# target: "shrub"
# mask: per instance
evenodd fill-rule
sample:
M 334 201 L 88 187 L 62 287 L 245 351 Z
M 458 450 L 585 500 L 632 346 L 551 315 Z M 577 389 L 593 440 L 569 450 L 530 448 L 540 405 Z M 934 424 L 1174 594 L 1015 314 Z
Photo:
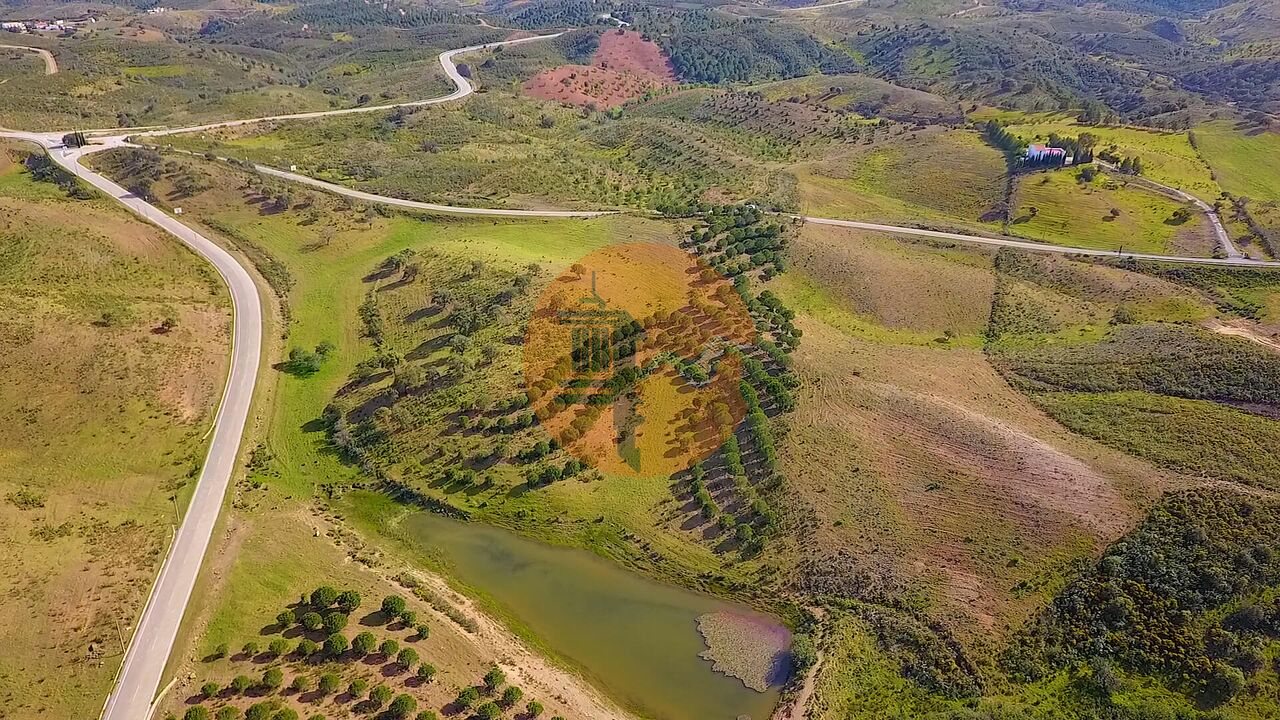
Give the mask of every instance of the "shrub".
M 300 720 L 297 711 L 291 708 L 283 708 L 276 711 L 274 715 L 272 715 L 272 720 Z
M 201 693 L 206 699 L 210 699 L 217 695 L 221 687 L 215 682 L 207 682 L 201 686 Z
M 215 714 L 216 720 L 238 720 L 242 717 L 240 709 L 232 705 L 223 705 Z
M 340 686 L 340 677 L 334 673 L 325 673 L 320 678 L 318 684 L 318 689 L 325 694 L 330 694 L 337 691 Z
M 377 707 L 381 707 L 391 699 L 393 692 L 390 687 L 385 684 L 379 684 L 372 689 L 369 694 L 370 700 L 374 702 Z
M 333 588 L 329 586 L 320 586 L 313 591 L 310 596 L 310 604 L 314 609 L 319 610 L 325 609 L 334 604 L 338 597 L 338 592 Z
M 229 654 L 229 647 L 227 643 L 220 643 L 215 649 L 212 655 L 214 659 L 219 659 L 226 658 Z
M 328 636 L 325 641 L 324 646 L 326 653 L 333 657 L 339 656 L 346 652 L 349 646 L 348 640 L 345 636 L 339 633 L 335 633 Z
M 415 628 L 418 640 L 424 640 L 428 638 L 430 633 L 430 627 L 425 623 L 418 623 Z
M 519 687 L 513 686 L 508 686 L 504 691 L 501 698 L 501 705 L 505 708 L 513 707 L 523 696 L 523 692 Z
M 406 626 L 411 626 L 415 624 L 417 616 L 415 612 L 411 610 L 404 610 L 399 615 L 399 620 Z
M 296 618 L 295 613 L 291 610 L 286 610 L 277 615 L 277 622 L 280 627 L 286 628 L 292 625 L 296 622 Z
M 380 644 L 379 649 L 381 654 L 387 657 L 392 657 L 398 652 L 399 646 L 397 642 L 393 639 L 388 638 Z
M 289 643 L 283 638 L 277 638 L 272 640 L 268 647 L 269 653 L 276 656 L 284 655 L 288 651 Z
M 205 707 L 198 705 L 188 708 L 184 715 L 184 720 L 210 720 L 211 716 L 209 712 Z
M 242 694 L 252 687 L 252 680 L 247 676 L 242 674 L 237 676 L 231 681 L 230 686 L 237 694 Z
M 348 694 L 353 698 L 358 699 L 364 697 L 366 691 L 368 687 L 367 681 L 361 678 L 358 678 L 350 683 L 348 687 Z
M 320 629 L 324 623 L 323 617 L 317 612 L 311 611 L 304 614 L 301 619 L 302 625 L 309 631 L 315 631 Z
M 501 716 L 502 711 L 494 702 L 487 702 L 477 708 L 475 715 L 483 720 L 495 720 Z
M 259 651 L 259 647 L 257 643 L 253 641 L 248 641 L 242 647 L 242 654 L 249 657 L 256 656 Z
M 359 634 L 352 640 L 352 648 L 357 654 L 362 656 L 374 651 L 377 646 L 377 638 L 371 633 L 366 631 Z
M 387 617 L 388 621 L 397 617 L 406 609 L 406 603 L 403 597 L 392 595 L 384 598 L 381 604 L 381 610 Z
M 358 608 L 362 599 L 358 592 L 351 590 L 345 590 L 338 595 L 336 599 L 337 606 L 340 610 L 348 615 Z
M 493 665 L 485 675 L 483 680 L 486 688 L 492 693 L 506 681 L 505 673 L 497 666 Z
M 301 657 L 308 657 L 316 652 L 319 648 L 315 642 L 307 638 L 302 638 L 296 647 L 296 653 Z
M 415 720 L 438 720 L 438 715 L 433 711 L 429 710 L 425 710 L 418 713 Z
M 399 694 L 391 703 L 389 710 L 392 717 L 401 719 L 406 718 L 416 709 L 417 703 L 415 699 L 407 694 Z
M 479 692 L 473 687 L 468 687 L 461 690 L 453 703 L 459 708 L 464 710 L 471 707 L 479 698 Z
M 437 671 L 434 665 L 428 663 L 424 663 L 417 669 L 417 677 L 424 682 L 430 682 L 434 677 Z
M 245 716 L 246 720 L 267 720 L 270 718 L 275 706 L 270 701 L 256 703 L 250 706 L 246 711 Z
M 304 675 L 298 675 L 294 677 L 290 687 L 295 691 L 300 693 L 308 691 L 311 686 L 310 679 Z
M 348 620 L 347 616 L 340 612 L 333 612 L 324 617 L 324 627 L 327 633 L 331 634 L 341 631 L 346 627 Z
M 544 708 L 542 704 L 536 700 L 531 700 L 526 707 L 526 713 L 530 718 L 535 718 L 541 715 L 544 710 Z
M 266 670 L 264 673 L 260 685 L 267 690 L 274 690 L 279 688 L 283 682 L 283 674 L 281 670 L 273 667 Z
M 419 658 L 418 653 L 412 648 L 407 647 L 400 650 L 396 656 L 396 661 L 399 666 L 406 670 L 418 662 Z

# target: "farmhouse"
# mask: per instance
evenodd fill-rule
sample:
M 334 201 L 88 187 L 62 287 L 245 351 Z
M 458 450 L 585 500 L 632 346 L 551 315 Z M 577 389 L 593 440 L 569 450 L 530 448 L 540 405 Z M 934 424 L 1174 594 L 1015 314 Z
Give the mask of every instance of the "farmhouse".
M 1059 158 L 1066 159 L 1066 150 L 1061 148 L 1051 147 L 1039 144 L 1030 144 L 1026 150 L 1025 159 L 1034 161 L 1045 160 L 1053 158 Z

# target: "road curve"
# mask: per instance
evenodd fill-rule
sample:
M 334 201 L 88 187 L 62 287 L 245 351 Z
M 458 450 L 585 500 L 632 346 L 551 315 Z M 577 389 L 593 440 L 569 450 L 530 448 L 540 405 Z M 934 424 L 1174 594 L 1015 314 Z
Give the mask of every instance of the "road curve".
M 495 208 L 480 208 L 453 206 L 421 202 L 368 193 L 296 173 L 281 170 L 264 165 L 254 165 L 255 170 L 263 174 L 308 185 L 324 191 L 364 201 L 433 212 L 456 214 L 522 218 L 591 218 L 615 214 L 617 211 L 580 211 L 526 210 Z
M 18 45 L 0 44 L 0 49 L 10 49 L 25 50 L 37 53 L 44 61 L 46 75 L 52 75 L 59 72 L 59 68 L 56 60 L 52 53 L 47 49 L 29 46 Z
M 9 132 L 7 136 L 39 143 L 57 163 L 146 220 L 171 234 L 214 266 L 230 290 L 233 309 L 232 355 L 229 373 L 213 427 L 212 437 L 190 504 L 160 570 L 124 658 L 115 687 L 108 698 L 101 717 L 110 720 L 146 720 L 179 629 L 235 467 L 257 377 L 261 354 L 262 308 L 257 288 L 250 273 L 227 251 L 109 179 L 79 164 L 84 151 L 57 147 L 47 137 Z
M 281 115 L 226 121 L 181 128 L 153 130 L 133 134 L 132 137 L 156 137 L 247 125 L 265 122 L 320 118 L 334 116 L 390 110 L 402 107 L 418 107 L 450 102 L 462 99 L 474 93 L 474 88 L 470 81 L 460 73 L 453 59 L 459 55 L 501 46 L 515 45 L 558 37 L 562 32 L 469 46 L 442 52 L 438 58 L 444 72 L 455 85 L 455 90 L 447 95 L 422 100 L 379 105 Z
M 1145 177 L 1140 176 L 1135 178 L 1138 182 L 1154 186 L 1186 202 L 1190 202 L 1205 214 L 1210 222 L 1219 245 L 1228 258 L 1245 258 L 1244 254 L 1235 246 L 1225 228 L 1216 209 L 1198 197 L 1178 188 L 1163 184 Z M 1107 169 L 1118 172 L 1117 166 L 1097 159 L 1098 164 Z

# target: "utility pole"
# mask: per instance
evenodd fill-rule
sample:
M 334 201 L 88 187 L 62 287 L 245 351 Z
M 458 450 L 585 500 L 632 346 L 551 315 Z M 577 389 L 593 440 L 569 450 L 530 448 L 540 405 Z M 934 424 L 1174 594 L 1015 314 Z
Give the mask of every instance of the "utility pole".
M 119 622 L 118 616 L 112 615 L 116 626 L 121 655 L 124 655 L 126 651 L 125 645 L 123 641 L 123 637 Z

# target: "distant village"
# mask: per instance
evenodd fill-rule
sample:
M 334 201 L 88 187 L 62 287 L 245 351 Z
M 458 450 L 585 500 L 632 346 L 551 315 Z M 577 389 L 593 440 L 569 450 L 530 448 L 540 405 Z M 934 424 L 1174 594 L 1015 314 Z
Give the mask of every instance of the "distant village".
M 40 19 L 28 20 L 0 21 L 0 30 L 16 33 L 62 32 L 97 23 L 97 18 L 92 16 L 84 16 L 71 19 L 58 19 L 46 20 Z

